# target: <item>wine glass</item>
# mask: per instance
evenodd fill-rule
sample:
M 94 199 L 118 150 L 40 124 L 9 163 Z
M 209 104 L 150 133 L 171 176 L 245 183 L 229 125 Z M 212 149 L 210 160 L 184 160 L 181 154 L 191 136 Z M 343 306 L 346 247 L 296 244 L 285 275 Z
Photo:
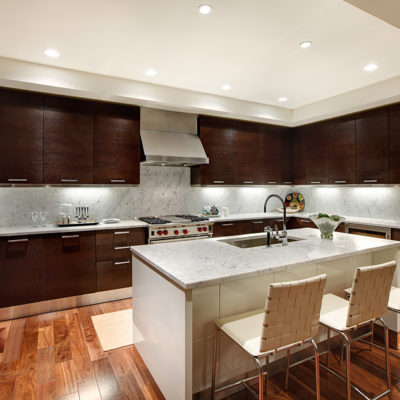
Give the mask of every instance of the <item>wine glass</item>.
M 38 211 L 32 211 L 31 216 L 33 224 L 34 227 L 38 227 L 39 225 L 39 220 L 40 216 Z
M 47 218 L 47 212 L 45 211 L 40 211 L 40 218 L 41 226 L 46 226 Z

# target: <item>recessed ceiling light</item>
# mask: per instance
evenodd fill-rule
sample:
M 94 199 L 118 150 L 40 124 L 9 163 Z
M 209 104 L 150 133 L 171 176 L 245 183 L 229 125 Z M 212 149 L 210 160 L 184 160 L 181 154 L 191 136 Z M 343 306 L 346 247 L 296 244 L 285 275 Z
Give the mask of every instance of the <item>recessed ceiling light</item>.
M 377 69 L 378 67 L 378 65 L 373 63 L 372 63 L 370 64 L 369 64 L 364 67 L 364 71 L 373 71 Z
M 279 100 L 277 101 L 281 102 L 285 102 L 289 99 L 286 97 L 281 97 L 277 99 Z
M 312 42 L 310 41 L 304 41 L 300 43 L 300 47 L 304 49 L 309 48 L 312 44 Z
M 212 6 L 209 4 L 201 4 L 198 8 L 199 12 L 204 15 L 210 14 L 212 10 Z
M 56 58 L 60 56 L 59 52 L 57 50 L 53 49 L 46 49 L 44 52 L 45 55 L 49 57 Z
M 221 89 L 224 90 L 230 90 L 231 88 L 231 86 L 229 84 L 225 84 L 221 86 Z
M 157 71 L 156 71 L 153 69 L 149 69 L 145 71 L 145 74 L 148 76 L 155 76 L 157 75 Z

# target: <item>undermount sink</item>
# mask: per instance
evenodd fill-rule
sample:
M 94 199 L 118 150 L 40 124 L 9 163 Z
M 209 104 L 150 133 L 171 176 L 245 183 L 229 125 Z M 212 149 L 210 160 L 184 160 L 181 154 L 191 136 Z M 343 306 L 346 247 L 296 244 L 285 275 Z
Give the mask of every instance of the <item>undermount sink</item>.
M 236 238 L 220 240 L 219 241 L 241 248 L 248 248 L 266 246 L 266 235 L 250 238 Z M 275 237 L 271 237 L 271 245 L 275 245 L 282 244 L 282 240 Z M 288 237 L 286 241 L 291 242 L 298 241 L 303 239 L 292 237 Z

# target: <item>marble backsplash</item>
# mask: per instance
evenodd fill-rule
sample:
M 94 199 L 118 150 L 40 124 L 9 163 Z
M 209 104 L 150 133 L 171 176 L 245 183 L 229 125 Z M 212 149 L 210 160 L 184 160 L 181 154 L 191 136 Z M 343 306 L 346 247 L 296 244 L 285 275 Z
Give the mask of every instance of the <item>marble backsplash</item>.
M 300 191 L 305 195 L 307 212 L 317 212 L 322 211 L 353 216 L 400 220 L 400 187 L 297 187 L 272 186 L 262 187 L 190 187 L 190 168 L 175 168 L 143 166 L 141 170 L 141 185 L 134 187 L 30 187 L 0 188 L 0 226 L 18 226 L 31 224 L 31 212 L 44 210 L 48 212 L 49 223 L 56 221 L 59 204 L 67 202 L 75 205 L 86 205 L 90 207 L 91 216 L 99 219 L 113 217 L 123 219 L 132 219 L 137 216 L 174 214 L 179 213 L 200 213 L 204 205 L 228 206 L 231 213 L 262 212 L 265 198 L 272 192 L 284 196 L 291 191 Z M 268 211 L 272 211 L 280 204 L 274 199 L 269 204 Z

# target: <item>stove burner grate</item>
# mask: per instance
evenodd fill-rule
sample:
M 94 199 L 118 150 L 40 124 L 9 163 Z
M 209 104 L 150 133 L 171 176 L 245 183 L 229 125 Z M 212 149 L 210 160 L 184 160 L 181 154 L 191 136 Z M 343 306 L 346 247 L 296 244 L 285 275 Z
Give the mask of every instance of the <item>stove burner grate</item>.
M 154 217 L 139 217 L 141 218 L 137 218 L 140 220 L 151 225 L 164 224 L 170 223 L 171 221 L 162 218 Z
M 176 217 L 184 219 L 187 219 L 191 221 L 192 222 L 197 222 L 208 221 L 208 218 L 202 217 L 191 215 L 176 215 Z

